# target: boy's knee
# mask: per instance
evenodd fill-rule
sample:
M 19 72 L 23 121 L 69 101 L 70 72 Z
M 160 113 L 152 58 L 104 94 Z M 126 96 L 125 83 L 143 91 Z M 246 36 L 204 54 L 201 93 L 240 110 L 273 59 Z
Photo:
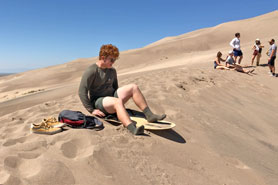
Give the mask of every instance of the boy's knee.
M 139 88 L 138 85 L 134 84 L 131 84 L 133 91 L 136 90 L 140 89 Z
M 115 108 L 116 106 L 120 106 L 124 104 L 123 103 L 122 99 L 118 98 L 115 98 L 114 103 Z

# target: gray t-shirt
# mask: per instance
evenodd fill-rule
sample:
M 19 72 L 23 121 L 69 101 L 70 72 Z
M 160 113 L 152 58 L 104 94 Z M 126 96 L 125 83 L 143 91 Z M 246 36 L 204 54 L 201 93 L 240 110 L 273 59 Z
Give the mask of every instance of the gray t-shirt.
M 228 56 L 227 60 L 225 61 L 230 64 L 234 64 L 235 62 L 233 58 L 234 57 Z
M 94 103 L 96 99 L 100 97 L 113 96 L 115 92 L 118 88 L 118 83 L 116 69 L 112 68 L 103 69 L 94 64 L 87 68 L 82 77 L 79 88 L 79 96 L 82 103 L 87 110 L 91 113 L 95 108 L 95 107 Z
M 269 57 L 274 49 L 274 53 L 273 56 L 276 56 L 277 50 L 277 46 L 274 44 L 272 44 L 269 50 L 268 55 Z

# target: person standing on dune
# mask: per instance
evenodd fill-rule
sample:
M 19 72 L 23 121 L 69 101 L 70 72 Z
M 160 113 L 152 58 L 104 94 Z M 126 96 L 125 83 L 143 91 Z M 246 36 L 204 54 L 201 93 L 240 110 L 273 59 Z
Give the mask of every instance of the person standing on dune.
M 165 114 L 159 115 L 154 114 L 150 109 L 144 97 L 139 88 L 136 84 L 130 84 L 119 88 L 118 83 L 116 70 L 112 66 L 119 57 L 119 51 L 117 47 L 110 44 L 106 45 L 102 45 L 100 49 L 98 61 L 87 68 L 82 77 L 79 88 L 79 96 L 81 101 L 83 105 L 87 110 L 87 111 L 96 116 L 103 117 L 107 115 L 116 113 L 118 118 L 128 130 L 135 135 L 144 134 L 144 126 L 136 127 L 136 123 L 131 120 L 124 105 L 131 97 L 135 103 L 140 110 L 142 110 L 146 117 L 149 122 L 155 122 L 159 120 L 163 120 L 166 116 Z
M 275 44 L 275 40 L 273 39 L 272 38 L 269 42 L 270 46 L 271 45 L 269 50 L 268 53 L 269 58 L 268 59 L 268 63 L 271 75 L 275 77 L 276 76 L 275 71 L 275 62 L 277 50 L 277 46 Z
M 243 54 L 240 47 L 240 33 L 235 33 L 235 37 L 230 43 L 230 44 L 233 48 L 234 58 L 235 56 L 235 61 L 237 64 L 237 57 L 239 57 L 238 65 L 239 64 L 240 64 L 243 57 Z
M 261 39 L 257 39 L 256 38 L 255 43 L 252 49 L 254 50 L 253 55 L 251 61 L 251 65 L 252 67 L 255 59 L 256 57 L 257 59 L 256 66 L 259 66 L 259 64 L 261 56 L 262 48 L 265 47 L 261 45 L 260 40 Z

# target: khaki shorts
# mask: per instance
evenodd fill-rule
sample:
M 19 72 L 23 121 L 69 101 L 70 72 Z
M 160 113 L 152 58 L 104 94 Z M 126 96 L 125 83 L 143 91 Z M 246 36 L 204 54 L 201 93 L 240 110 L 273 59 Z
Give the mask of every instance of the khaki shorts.
M 100 97 L 96 99 L 94 104 L 96 109 L 97 109 L 101 110 L 104 114 L 108 115 L 111 114 L 107 112 L 104 108 L 103 103 L 103 99 L 106 97 Z M 112 96 L 118 98 L 117 90 L 116 92 L 115 90 L 114 96 Z M 105 96 L 108 97 L 110 96 Z

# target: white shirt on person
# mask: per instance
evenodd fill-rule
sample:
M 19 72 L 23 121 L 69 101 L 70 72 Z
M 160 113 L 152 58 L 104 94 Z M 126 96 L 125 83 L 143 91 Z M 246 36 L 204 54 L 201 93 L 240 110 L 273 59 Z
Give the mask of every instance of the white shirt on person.
M 254 44 L 256 52 L 257 51 L 259 51 L 260 47 L 258 46 L 260 45 Z
M 230 43 L 230 44 L 234 49 L 239 50 L 240 50 L 240 42 L 239 38 L 235 37 Z

